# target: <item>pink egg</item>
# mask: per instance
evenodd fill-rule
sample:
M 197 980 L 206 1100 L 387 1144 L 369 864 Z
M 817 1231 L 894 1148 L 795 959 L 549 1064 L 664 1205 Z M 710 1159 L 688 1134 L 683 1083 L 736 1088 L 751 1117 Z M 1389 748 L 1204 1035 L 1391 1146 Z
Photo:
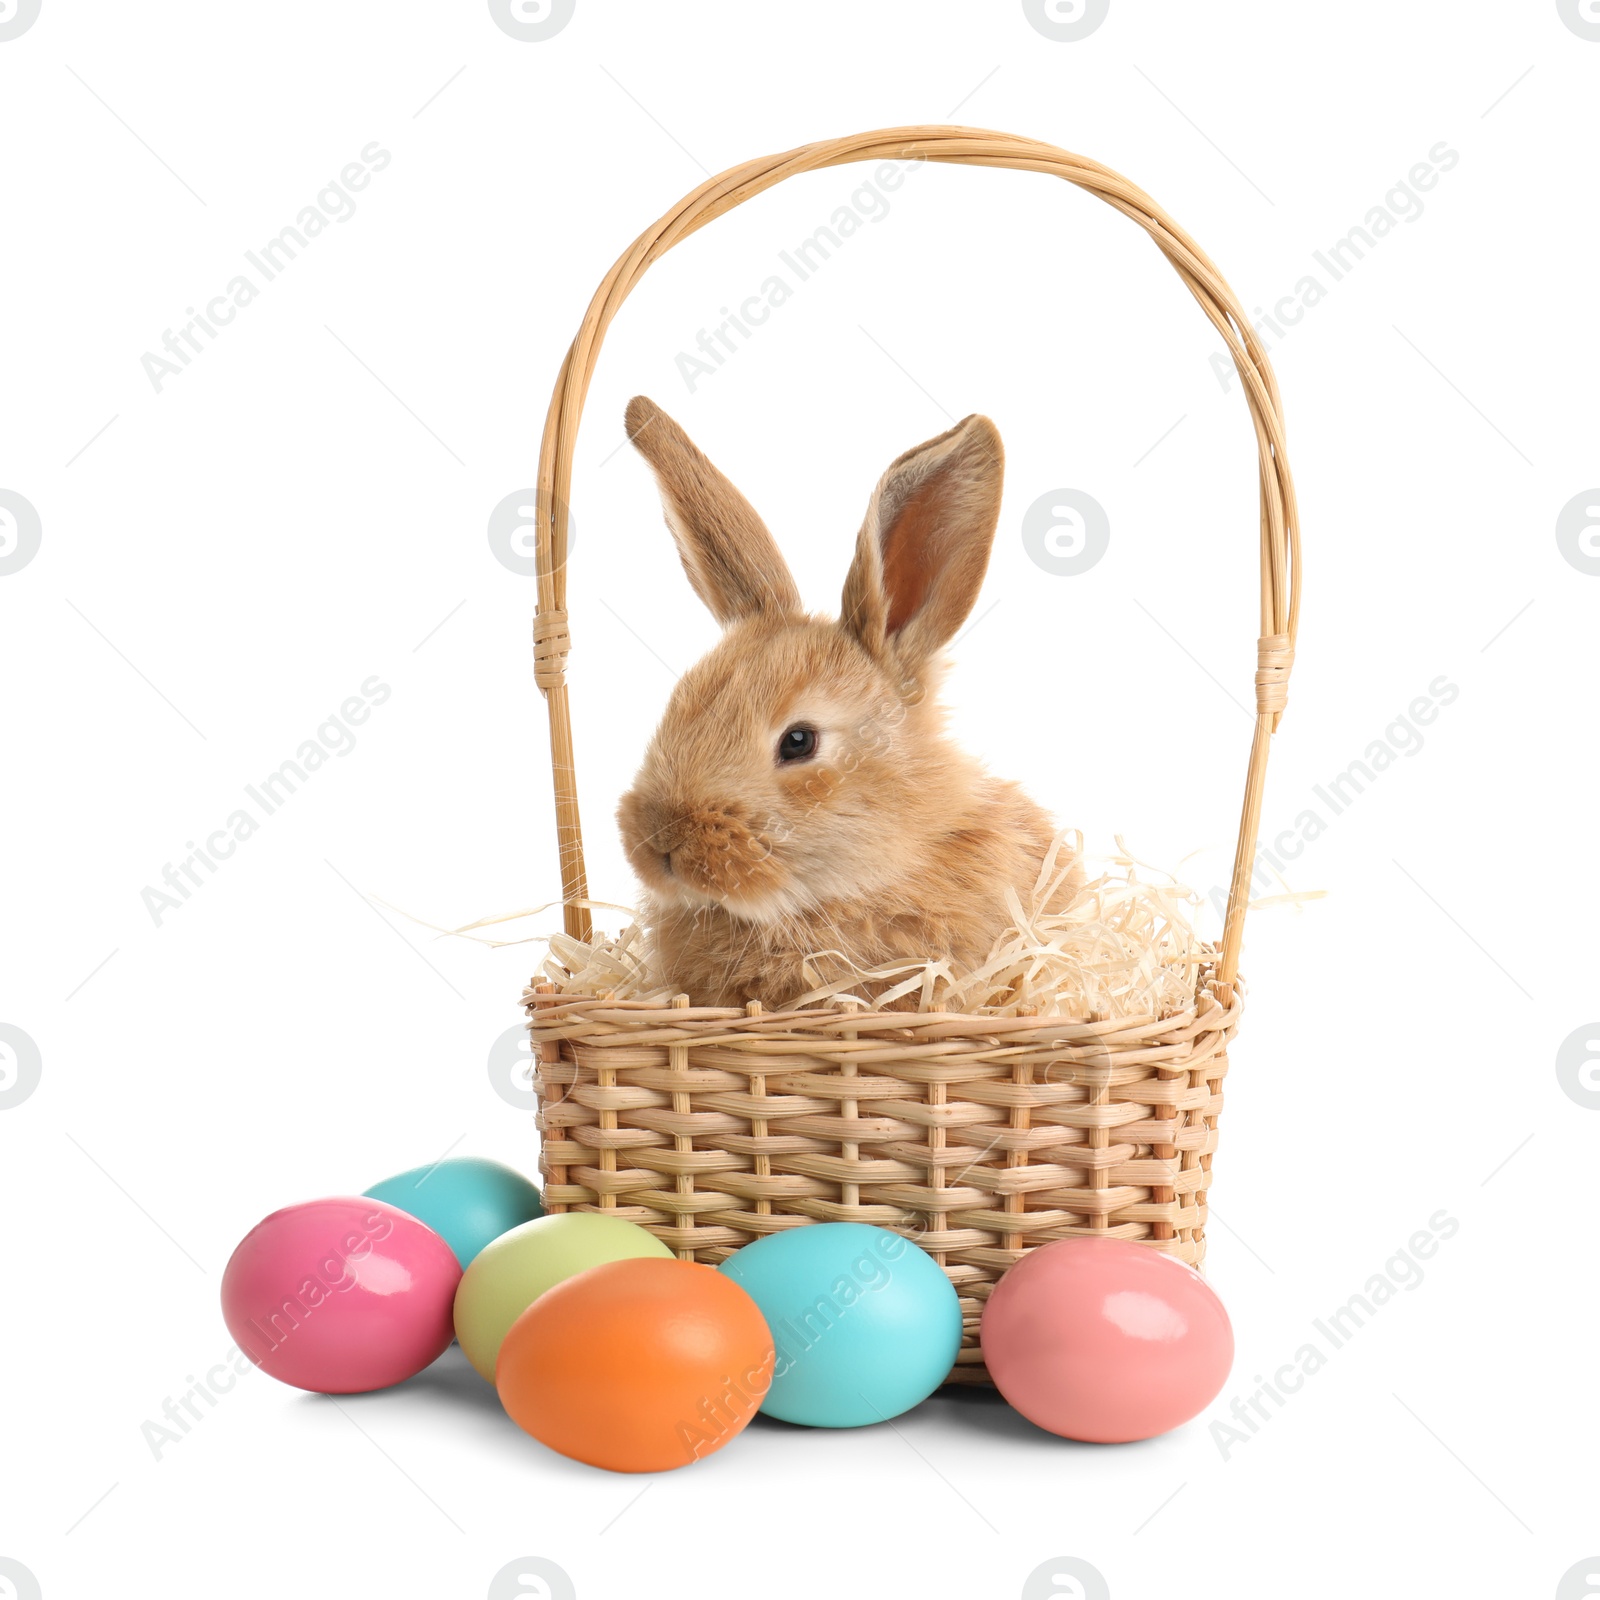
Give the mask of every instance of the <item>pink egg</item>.
M 453 1336 L 452 1304 L 462 1271 L 452 1248 L 433 1230 L 397 1207 L 369 1198 L 326 1198 L 289 1206 L 266 1217 L 239 1243 L 224 1272 L 221 1294 L 225 1322 L 243 1354 L 274 1378 L 302 1389 L 333 1394 L 371 1391 L 401 1382 L 427 1367 L 448 1347 Z
M 1069 1238 L 1032 1250 L 1004 1274 L 987 1301 L 981 1323 L 982 1354 L 989 1371 L 1005 1400 L 1040 1427 L 1074 1440 L 1114 1443 L 1145 1439 L 1173 1429 L 1199 1413 L 1218 1394 L 1231 1368 L 1234 1346 L 1230 1320 L 1214 1291 L 1195 1270 L 1145 1244 L 1115 1239 Z

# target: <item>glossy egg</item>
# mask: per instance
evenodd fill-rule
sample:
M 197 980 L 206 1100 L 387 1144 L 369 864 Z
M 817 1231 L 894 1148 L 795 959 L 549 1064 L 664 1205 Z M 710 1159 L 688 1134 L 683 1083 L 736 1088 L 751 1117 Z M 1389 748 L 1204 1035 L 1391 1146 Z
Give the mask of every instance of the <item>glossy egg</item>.
M 367 1197 L 321 1199 L 290 1206 L 265 1217 L 237 1246 L 224 1271 L 221 1290 L 224 1319 L 241 1352 L 272 1377 L 302 1389 L 333 1394 L 363 1392 L 398 1384 L 425 1368 L 447 1348 L 452 1336 L 451 1308 L 462 1270 L 447 1242 L 420 1221 L 395 1207 Z
M 474 1259 L 461 1278 L 454 1305 L 455 1333 L 471 1364 L 492 1383 L 500 1345 L 513 1323 L 536 1299 L 563 1280 L 598 1264 L 639 1257 L 674 1259 L 672 1251 L 644 1229 L 623 1219 L 596 1212 L 569 1212 L 537 1218 L 493 1239 Z
M 774 1375 L 762 1412 L 787 1421 L 821 1427 L 854 1427 L 890 1420 L 924 1400 L 949 1374 L 962 1340 L 962 1317 L 958 1297 L 943 1269 L 920 1247 L 885 1229 L 858 1223 L 819 1223 L 769 1235 L 736 1251 L 719 1269 L 750 1293 L 768 1323 L 775 1347 Z
M 402 1209 L 427 1224 L 447 1241 L 464 1269 L 487 1244 L 507 1231 L 544 1214 L 539 1191 L 524 1175 L 501 1163 L 482 1158 L 450 1158 L 401 1173 L 369 1188 L 364 1193 Z
M 501 1343 L 495 1384 L 507 1412 L 524 1430 L 556 1452 L 589 1464 L 621 1472 L 653 1472 L 688 1465 L 721 1448 L 745 1428 L 768 1390 L 773 1364 L 772 1341 L 765 1322 L 750 1296 L 714 1268 L 674 1259 L 634 1258 L 592 1267 L 548 1289 L 519 1316 Z
M 1005 1273 L 987 1300 L 981 1326 L 982 1353 L 991 1376 L 1008 1402 L 1040 1427 L 1073 1440 L 1114 1443 L 1149 1438 L 1177 1427 L 1203 1410 L 1219 1392 L 1231 1368 L 1234 1344 L 1230 1321 L 1217 1295 L 1196 1270 L 1146 1245 L 1118 1239 L 1070 1238 L 1031 1250 Z

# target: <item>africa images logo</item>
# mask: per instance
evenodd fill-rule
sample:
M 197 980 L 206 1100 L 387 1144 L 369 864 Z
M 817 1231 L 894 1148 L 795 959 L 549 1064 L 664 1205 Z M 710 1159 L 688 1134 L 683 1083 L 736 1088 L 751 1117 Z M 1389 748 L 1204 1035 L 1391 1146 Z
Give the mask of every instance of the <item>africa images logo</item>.
M 576 8 L 576 0 L 488 0 L 490 13 L 496 25 L 510 37 L 520 42 L 543 42 L 560 33 L 572 21 Z
M 38 19 L 41 9 L 41 0 L 0 0 L 0 43 L 11 41 L 26 33 Z
M 27 566 L 38 553 L 42 540 L 41 520 L 34 506 L 23 496 L 7 489 L 0 489 L 0 577 L 12 575 Z

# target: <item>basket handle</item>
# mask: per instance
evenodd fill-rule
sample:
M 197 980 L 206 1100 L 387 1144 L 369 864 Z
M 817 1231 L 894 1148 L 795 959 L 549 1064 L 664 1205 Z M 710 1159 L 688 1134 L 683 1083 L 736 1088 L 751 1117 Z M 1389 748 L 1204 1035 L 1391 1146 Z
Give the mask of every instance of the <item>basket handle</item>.
M 840 164 L 881 159 L 930 160 L 1036 171 L 1074 182 L 1148 231 L 1227 344 L 1242 380 L 1257 439 L 1260 465 L 1260 615 L 1255 726 L 1217 976 L 1225 984 L 1235 978 L 1259 825 L 1270 739 L 1281 717 L 1294 655 L 1300 597 L 1300 553 L 1296 505 L 1286 452 L 1280 396 L 1272 368 L 1233 292 L 1204 252 L 1148 195 L 1111 169 L 1041 141 L 957 126 L 926 125 L 880 130 L 810 144 L 730 168 L 694 190 L 642 233 L 607 273 L 591 301 L 557 378 L 542 439 L 536 512 L 537 610 L 533 625 L 535 680 L 547 700 L 558 842 L 567 933 L 586 940 L 591 932 L 565 665 L 570 644 L 566 608 L 567 504 L 577 429 L 604 333 L 651 263 L 715 218 L 787 177 Z

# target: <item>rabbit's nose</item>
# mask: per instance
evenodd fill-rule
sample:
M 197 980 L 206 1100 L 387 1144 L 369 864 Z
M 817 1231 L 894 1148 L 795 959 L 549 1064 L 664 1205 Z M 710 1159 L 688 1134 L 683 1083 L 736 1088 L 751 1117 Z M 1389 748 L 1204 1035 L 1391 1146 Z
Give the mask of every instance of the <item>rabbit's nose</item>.
M 666 877 L 682 876 L 674 868 L 674 856 L 680 854 L 692 837 L 694 830 L 693 821 L 682 806 L 663 799 L 649 798 L 637 803 L 633 811 L 633 823 L 636 847 L 643 856 L 654 861 Z
M 694 842 L 704 826 L 706 813 L 689 803 L 662 801 L 653 806 L 650 818 L 650 836 L 654 849 L 665 858 L 670 858 Z

